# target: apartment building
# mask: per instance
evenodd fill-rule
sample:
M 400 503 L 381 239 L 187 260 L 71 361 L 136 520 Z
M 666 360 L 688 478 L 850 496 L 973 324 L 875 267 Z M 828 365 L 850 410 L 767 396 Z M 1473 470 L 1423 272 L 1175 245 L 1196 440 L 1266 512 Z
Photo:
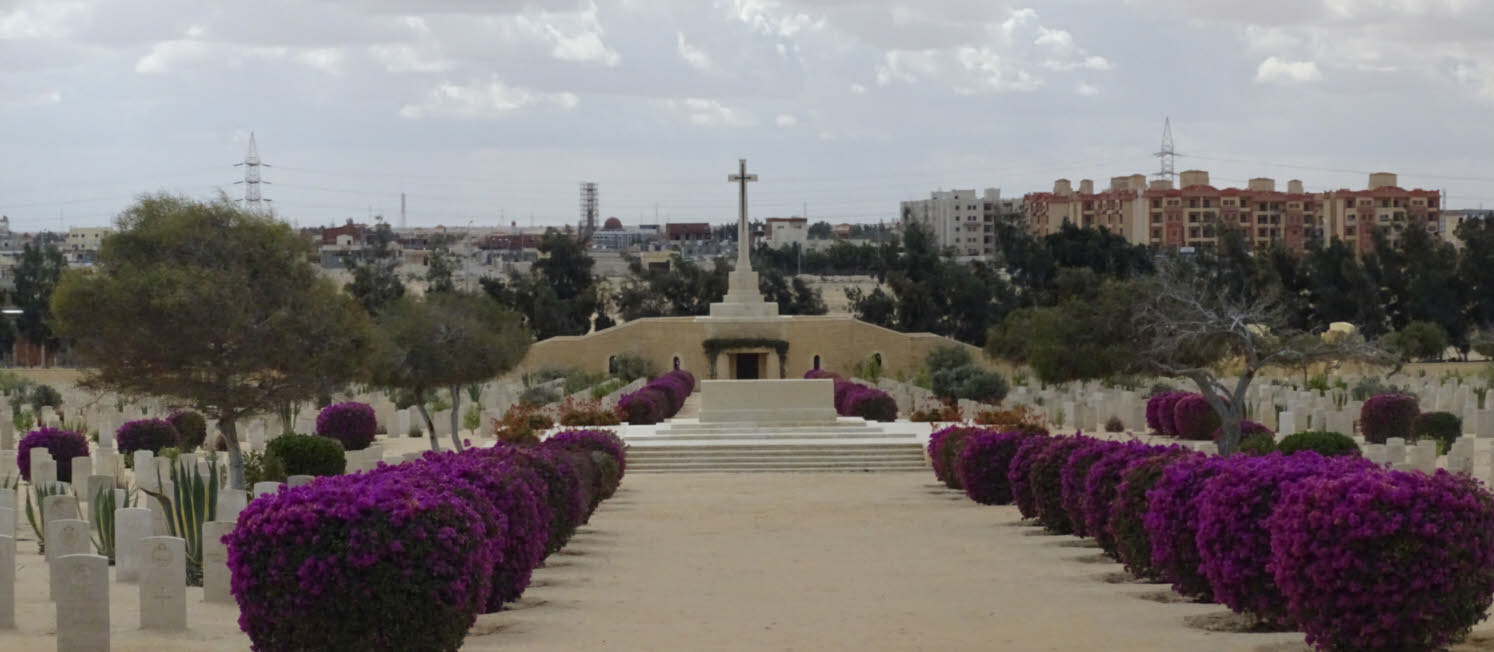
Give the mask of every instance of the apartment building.
M 1373 249 L 1373 227 L 1383 227 L 1393 241 L 1408 228 L 1423 228 L 1437 238 L 1441 233 L 1438 211 L 1440 196 L 1436 191 L 1401 189 L 1394 173 L 1374 173 L 1365 190 L 1344 189 L 1317 193 L 1306 192 L 1300 180 L 1289 180 L 1283 192 L 1272 178 L 1252 178 L 1244 188 L 1217 188 L 1211 185 L 1208 171 L 1191 170 L 1180 173 L 1178 187 L 1166 180 L 1147 182 L 1143 174 L 1112 178 L 1110 188 L 1096 193 L 1090 180 L 1082 180 L 1076 192 L 1067 178 L 1055 181 L 1053 192 L 1028 194 L 1024 199 L 1024 214 L 1029 230 L 1037 236 L 1054 232 L 1066 222 L 1088 228 L 1102 227 L 1126 237 L 1129 242 L 1163 248 L 1217 246 L 1223 228 L 1241 230 L 1249 243 L 1257 247 L 1277 244 L 1301 253 L 1313 240 L 1339 238 L 1362 254 Z
M 771 217 L 765 219 L 765 245 L 774 248 L 792 247 L 796 244 L 803 247 L 808 239 L 808 219 L 801 217 L 793 217 L 781 218 Z
M 929 199 L 901 202 L 900 220 L 903 225 L 917 224 L 929 232 L 940 247 L 953 249 L 957 256 L 968 258 L 988 258 L 997 253 L 996 225 L 1004 215 L 1021 213 L 1021 203 L 1017 200 L 1002 200 L 999 189 L 989 187 L 979 194 L 974 190 L 931 191 Z

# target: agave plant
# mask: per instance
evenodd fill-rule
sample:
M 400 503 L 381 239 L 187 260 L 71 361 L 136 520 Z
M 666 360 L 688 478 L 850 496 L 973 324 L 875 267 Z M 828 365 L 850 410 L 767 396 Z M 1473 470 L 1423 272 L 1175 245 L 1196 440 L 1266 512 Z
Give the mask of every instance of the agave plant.
M 44 503 L 46 497 L 57 495 L 64 495 L 70 493 L 67 483 L 58 482 L 33 485 L 32 491 L 26 493 L 25 512 L 28 522 L 32 528 L 37 540 L 39 554 L 45 554 L 45 525 L 46 521 Z M 35 503 L 33 507 L 33 493 L 35 497 Z
M 206 461 L 207 473 L 200 472 L 196 465 L 186 466 L 176 459 L 171 462 L 170 480 L 173 486 L 170 495 L 158 491 L 142 490 L 159 501 L 164 510 L 170 535 L 184 539 L 187 565 L 187 581 L 189 586 L 200 586 L 202 581 L 202 555 L 203 523 L 215 520 L 218 495 L 222 483 L 216 459 Z M 165 486 L 157 469 L 158 487 Z
M 126 492 L 123 504 L 118 504 L 114 487 L 100 489 L 92 498 L 90 505 L 93 521 L 97 529 L 92 541 L 99 555 L 107 557 L 112 565 L 116 560 L 115 519 L 115 509 L 135 507 L 134 494 Z

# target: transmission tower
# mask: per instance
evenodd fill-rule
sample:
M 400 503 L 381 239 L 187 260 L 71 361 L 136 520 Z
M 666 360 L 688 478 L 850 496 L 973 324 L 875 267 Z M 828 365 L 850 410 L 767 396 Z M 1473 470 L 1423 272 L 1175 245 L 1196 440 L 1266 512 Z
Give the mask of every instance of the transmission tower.
M 598 213 L 598 184 L 594 182 L 580 182 L 580 220 L 578 224 L 578 232 L 582 241 L 588 240 L 595 231 Z
M 1159 172 L 1153 176 L 1160 180 L 1165 180 L 1176 183 L 1175 159 L 1176 155 L 1169 117 L 1165 120 L 1160 151 L 1153 155 L 1161 160 Z
M 263 199 L 260 185 L 269 183 L 262 180 L 260 167 L 271 167 L 261 162 L 258 152 L 254 134 L 251 132 L 245 159 L 242 163 L 237 163 L 234 167 L 244 167 L 244 179 L 234 184 L 244 186 L 244 194 L 241 202 L 247 210 L 258 213 L 263 211 L 266 203 L 272 201 Z

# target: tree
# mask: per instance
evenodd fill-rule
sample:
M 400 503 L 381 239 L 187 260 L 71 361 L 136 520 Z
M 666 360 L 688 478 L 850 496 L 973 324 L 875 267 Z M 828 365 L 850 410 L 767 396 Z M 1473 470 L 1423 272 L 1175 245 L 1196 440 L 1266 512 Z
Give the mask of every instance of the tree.
M 520 312 L 536 338 L 541 340 L 560 335 L 584 335 L 595 326 L 599 330 L 610 325 L 598 278 L 592 272 L 594 260 L 587 254 L 583 240 L 551 228 L 543 237 L 539 246 L 541 257 L 536 261 L 528 274 L 511 273 L 507 281 L 495 278 L 485 278 L 480 281 L 484 291 L 502 304 Z
M 903 332 L 928 332 L 948 336 L 967 343 L 983 343 L 988 329 L 1002 318 L 1015 299 L 1011 286 L 992 268 L 982 263 L 959 263 L 947 257 L 937 247 L 928 233 L 916 225 L 910 224 L 904 231 L 901 249 L 891 243 L 882 249 L 886 263 L 885 292 L 868 294 L 848 290 L 847 295 L 858 319 L 887 326 Z M 890 316 L 886 311 L 886 300 L 891 299 L 892 309 Z
M 1459 252 L 1457 274 L 1469 300 L 1466 314 L 1472 325 L 1480 329 L 1489 329 L 1494 326 L 1494 219 L 1466 219 L 1457 226 L 1456 236 L 1464 242 L 1464 246 Z
M 833 229 L 830 223 L 823 221 L 817 221 L 810 225 L 807 233 L 809 238 L 826 239 L 833 237 Z
M 822 315 L 827 313 L 828 309 L 819 290 L 811 287 L 803 278 L 795 276 L 790 280 L 775 269 L 766 269 L 759 274 L 759 288 L 766 301 L 778 303 L 780 315 Z
M 28 243 L 23 248 L 21 258 L 15 269 L 14 299 L 21 312 L 16 321 L 16 331 L 31 341 L 55 350 L 57 340 L 50 325 L 52 315 L 51 300 L 54 291 L 67 267 L 66 261 L 61 252 L 53 245 L 36 245 Z
M 1400 330 L 1386 335 L 1382 340 L 1381 345 L 1391 352 L 1397 354 L 1402 361 L 1441 359 L 1449 346 L 1449 337 L 1446 331 L 1438 324 L 1426 321 L 1413 321 Z
M 1355 337 L 1334 338 L 1302 337 L 1305 333 L 1292 327 L 1281 299 L 1267 295 L 1249 301 L 1214 292 L 1192 266 L 1178 261 L 1165 261 L 1154 276 L 1144 280 L 1136 317 L 1137 369 L 1193 380 L 1203 397 L 1221 418 L 1220 454 L 1229 455 L 1237 449 L 1240 437 L 1240 425 L 1246 406 L 1246 392 L 1258 372 L 1269 367 L 1297 368 L 1311 361 L 1359 359 L 1382 364 L 1390 362 L 1384 351 Z M 1229 384 L 1216 368 L 1227 361 L 1240 369 L 1240 375 Z
M 237 437 L 237 421 L 253 414 L 266 413 L 287 402 L 308 399 L 357 377 L 368 352 L 372 334 L 369 318 L 355 300 L 318 274 L 308 261 L 309 247 L 286 223 L 239 209 L 223 195 L 209 204 L 162 194 L 143 197 L 118 218 L 119 233 L 104 239 L 93 273 L 71 272 L 64 276 L 51 300 L 59 334 L 71 338 L 87 371 L 84 386 L 131 395 L 163 396 L 186 403 L 215 420 L 228 447 L 231 487 L 244 488 L 243 460 Z
M 344 256 L 344 264 L 351 272 L 353 280 L 344 287 L 371 314 L 377 314 L 383 306 L 404 296 L 406 289 L 398 274 L 400 252 L 391 245 L 398 239 L 388 224 L 381 222 L 367 235 L 363 253 L 359 256 Z
M 729 267 L 724 259 L 717 258 L 709 269 L 690 261 L 675 257 L 668 269 L 646 269 L 637 257 L 628 257 L 629 272 L 620 289 L 614 294 L 613 301 L 620 315 L 628 321 L 649 317 L 706 315 L 712 302 L 720 302 L 728 288 Z
M 443 245 L 430 250 L 428 260 L 427 279 L 429 293 L 447 293 L 455 291 L 453 254 Z
M 409 391 L 427 426 L 431 450 L 440 450 L 433 421 L 426 406 L 432 392 L 442 388 L 449 389 L 452 398 L 451 433 L 453 449 L 460 451 L 463 447 L 459 433 L 462 386 L 488 380 L 510 370 L 522 359 L 532 339 L 519 315 L 485 296 L 458 292 L 439 292 L 417 299 L 402 299 L 388 305 L 378 318 L 379 341 L 370 372 L 370 381 L 377 386 Z
M 1047 384 L 1099 378 L 1128 373 L 1139 367 L 1133 322 L 1142 294 L 1141 282 L 1108 280 L 1091 293 L 1073 295 L 1057 306 L 1036 306 L 1016 310 L 991 331 L 986 343 L 987 355 L 1031 366 L 1038 379 Z

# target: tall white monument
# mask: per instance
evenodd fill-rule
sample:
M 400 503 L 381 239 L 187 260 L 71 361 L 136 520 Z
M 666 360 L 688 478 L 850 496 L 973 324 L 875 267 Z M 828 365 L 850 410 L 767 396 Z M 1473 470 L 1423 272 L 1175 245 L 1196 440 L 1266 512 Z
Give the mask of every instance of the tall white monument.
M 747 203 L 747 183 L 757 181 L 757 174 L 747 174 L 745 159 L 739 159 L 739 172 L 728 177 L 728 181 L 739 185 L 739 219 L 738 260 L 735 268 L 729 275 L 728 291 L 722 302 L 710 304 L 710 317 L 739 319 L 774 318 L 779 315 L 777 303 L 764 301 L 758 286 L 758 274 L 751 269 L 750 260 L 751 234 L 748 220 Z

